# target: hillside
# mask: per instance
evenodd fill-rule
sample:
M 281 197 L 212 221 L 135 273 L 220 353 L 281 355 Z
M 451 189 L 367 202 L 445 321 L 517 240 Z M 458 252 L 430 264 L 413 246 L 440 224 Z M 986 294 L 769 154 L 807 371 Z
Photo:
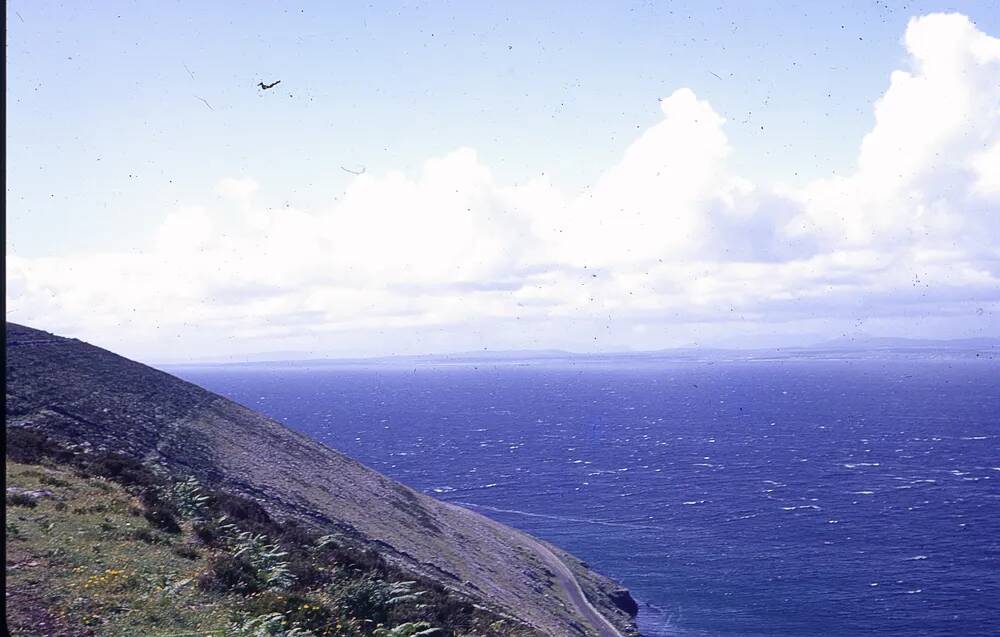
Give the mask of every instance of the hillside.
M 78 454 L 120 454 L 137 460 L 168 481 L 192 477 L 208 489 L 254 501 L 278 523 L 296 522 L 318 534 L 332 534 L 345 550 L 372 551 L 394 569 L 437 584 L 450 595 L 496 617 L 514 620 L 527 631 L 550 635 L 636 635 L 632 615 L 636 607 L 627 592 L 561 550 L 463 508 L 440 502 L 388 479 L 353 460 L 244 407 L 174 377 L 90 345 L 21 326 L 7 324 L 6 427 L 38 431 Z
M 450 635 L 482 635 L 492 637 L 533 637 L 539 633 L 518 621 L 501 617 L 455 596 L 435 582 L 418 578 L 385 563 L 376 554 L 343 545 L 333 536 L 317 534 L 291 520 L 278 522 L 251 501 L 204 488 L 192 478 L 175 482 L 126 457 L 100 453 L 73 453 L 32 430 L 16 429 L 9 431 L 6 468 L 6 618 L 9 635 L 55 637 L 204 637 L 446 637 Z

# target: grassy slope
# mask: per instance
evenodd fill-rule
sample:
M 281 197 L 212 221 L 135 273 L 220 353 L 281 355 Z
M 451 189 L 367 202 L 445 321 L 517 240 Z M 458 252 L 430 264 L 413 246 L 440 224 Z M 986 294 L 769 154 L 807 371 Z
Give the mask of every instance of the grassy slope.
M 232 619 L 232 600 L 227 596 L 204 592 L 195 584 L 199 574 L 208 569 L 208 551 L 195 549 L 184 558 L 175 551 L 177 547 L 196 544 L 189 525 L 179 534 L 171 536 L 153 528 L 142 516 L 142 505 L 121 486 L 99 477 L 82 477 L 62 468 L 6 463 L 6 484 L 10 487 L 53 494 L 35 499 L 35 507 L 7 504 L 6 572 L 8 596 L 36 604 L 8 603 L 8 625 L 14 634 L 49 634 L 49 630 L 68 634 L 132 635 L 223 634 Z
M 469 635 L 522 636 L 533 633 L 452 598 L 429 582 L 402 583 L 406 575 L 384 565 L 376 556 L 354 554 L 334 543 L 324 549 L 306 529 L 274 523 L 244 500 L 214 492 L 199 515 L 183 514 L 167 499 L 151 502 L 150 495 L 176 484 L 149 474 L 138 464 L 117 465 L 85 456 L 36 458 L 30 465 L 6 458 L 6 527 L 7 619 L 11 634 L 62 637 L 143 635 L 153 637 L 207 635 L 386 637 Z M 286 586 L 268 586 L 248 573 L 238 558 L 235 532 L 222 533 L 215 521 L 225 510 L 235 515 L 228 519 L 255 534 L 268 534 L 268 542 L 279 542 L 294 580 Z M 275 618 L 270 629 L 239 630 L 242 623 L 266 616 Z M 150 512 L 173 510 L 180 528 L 150 516 Z M 99 474 L 110 466 L 114 470 L 113 481 Z M 295 627 L 307 632 L 286 632 Z

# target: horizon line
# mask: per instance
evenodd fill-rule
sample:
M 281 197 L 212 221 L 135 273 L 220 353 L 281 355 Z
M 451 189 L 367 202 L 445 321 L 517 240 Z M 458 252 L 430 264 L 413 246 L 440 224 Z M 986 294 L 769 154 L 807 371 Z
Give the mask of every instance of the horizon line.
M 532 360 L 574 358 L 636 357 L 677 353 L 695 354 L 700 352 L 722 354 L 729 353 L 746 355 L 765 352 L 851 352 L 855 353 L 912 349 L 932 350 L 936 348 L 950 351 L 969 350 L 977 347 L 1000 348 L 1000 337 L 967 337 L 948 339 L 937 339 L 894 337 L 849 337 L 845 336 L 811 344 L 745 348 L 692 345 L 646 350 L 618 350 L 598 352 L 581 352 L 555 348 L 479 350 L 429 353 L 339 356 L 322 354 L 312 355 L 308 352 L 262 352 L 239 355 L 183 359 L 167 359 L 153 360 L 146 364 L 157 366 L 228 366 L 299 363 L 334 363 L 416 361 L 431 359 L 453 359 L 463 361 L 473 361 L 482 359 L 495 360 L 504 357 Z M 277 357 L 253 359 L 255 357 L 267 357 L 273 354 Z

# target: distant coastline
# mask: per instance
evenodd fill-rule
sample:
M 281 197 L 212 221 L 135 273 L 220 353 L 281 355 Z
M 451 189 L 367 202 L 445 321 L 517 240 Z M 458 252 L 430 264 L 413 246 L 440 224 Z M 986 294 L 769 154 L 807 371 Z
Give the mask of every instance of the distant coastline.
M 175 368 L 210 366 L 271 366 L 278 365 L 296 367 L 339 366 L 398 366 L 490 364 L 497 365 L 526 364 L 580 364 L 631 361 L 644 364 L 652 361 L 673 362 L 722 362 L 808 359 L 819 360 L 898 358 L 1000 358 L 1000 338 L 985 337 L 943 340 L 884 337 L 843 337 L 809 346 L 739 349 L 690 347 L 647 351 L 630 351 L 586 353 L 557 350 L 513 350 L 363 357 L 332 357 L 305 352 L 276 352 L 227 357 L 211 357 L 191 360 L 179 359 L 155 360 L 148 363 L 156 367 Z

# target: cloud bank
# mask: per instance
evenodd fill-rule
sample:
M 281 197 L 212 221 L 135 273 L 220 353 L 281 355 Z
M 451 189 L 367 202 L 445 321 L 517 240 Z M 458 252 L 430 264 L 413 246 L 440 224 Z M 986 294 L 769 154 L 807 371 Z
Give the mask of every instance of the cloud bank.
M 567 194 L 544 177 L 515 185 L 498 183 L 473 149 L 464 148 L 427 161 L 418 175 L 364 173 L 327 209 L 267 208 L 257 200 L 270 186 L 245 177 L 223 179 L 216 188 L 222 204 L 173 210 L 136 252 L 33 258 L 7 255 L 7 318 L 85 338 L 148 358 L 295 349 L 334 355 L 545 347 L 581 350 L 640 349 L 692 344 L 750 344 L 858 330 L 909 335 L 988 333 L 1000 301 L 1000 40 L 978 30 L 965 16 L 936 14 L 911 20 L 904 38 L 910 68 L 895 71 L 874 109 L 874 126 L 861 142 L 853 173 L 821 179 L 794 190 L 752 183 L 731 172 L 724 118 L 686 87 L 661 100 L 662 119 L 632 142 L 622 157 L 589 187 Z

